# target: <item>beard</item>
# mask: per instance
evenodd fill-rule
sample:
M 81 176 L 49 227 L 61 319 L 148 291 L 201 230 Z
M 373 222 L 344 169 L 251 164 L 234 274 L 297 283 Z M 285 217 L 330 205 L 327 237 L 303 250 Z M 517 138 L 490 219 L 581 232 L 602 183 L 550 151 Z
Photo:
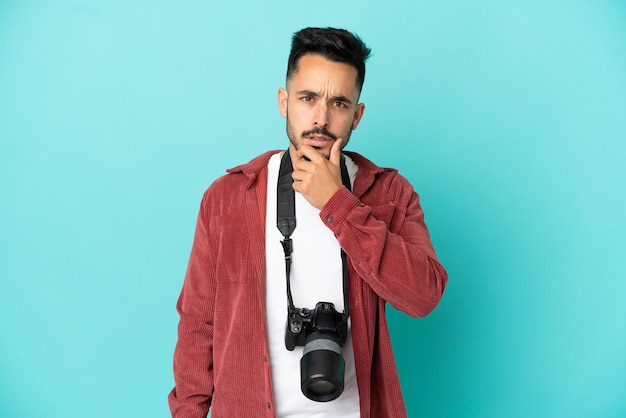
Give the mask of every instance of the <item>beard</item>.
M 292 144 L 297 151 L 299 149 L 303 139 L 308 136 L 314 134 L 321 135 L 325 135 L 333 141 L 340 137 L 342 139 L 341 150 L 348 144 L 351 134 L 351 130 L 349 130 L 342 136 L 338 136 L 332 133 L 323 127 L 316 127 L 312 129 L 307 131 L 303 131 L 298 137 L 293 126 L 290 122 L 289 117 L 287 111 L 286 122 L 286 132 L 291 144 Z M 327 159 L 330 158 L 330 155 L 323 154 Z

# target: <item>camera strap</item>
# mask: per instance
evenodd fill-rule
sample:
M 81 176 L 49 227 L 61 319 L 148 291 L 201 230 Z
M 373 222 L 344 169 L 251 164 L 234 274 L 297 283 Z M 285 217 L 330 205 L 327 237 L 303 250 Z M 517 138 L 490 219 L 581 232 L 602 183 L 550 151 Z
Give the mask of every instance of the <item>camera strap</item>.
M 292 174 L 293 168 L 290 156 L 289 149 L 283 153 L 279 171 L 277 190 L 277 226 L 284 238 L 281 242 L 285 256 L 288 309 L 294 309 L 290 283 L 291 257 L 293 250 L 293 245 L 291 237 L 296 227 L 295 200 L 295 192 L 292 186 L 293 182 Z M 341 252 L 344 300 L 344 309 L 343 316 L 346 321 L 349 316 L 348 277 L 347 255 L 342 248 Z M 345 158 L 342 154 L 340 157 L 340 166 L 342 181 L 344 186 L 351 190 L 351 184 L 347 168 L 345 162 Z

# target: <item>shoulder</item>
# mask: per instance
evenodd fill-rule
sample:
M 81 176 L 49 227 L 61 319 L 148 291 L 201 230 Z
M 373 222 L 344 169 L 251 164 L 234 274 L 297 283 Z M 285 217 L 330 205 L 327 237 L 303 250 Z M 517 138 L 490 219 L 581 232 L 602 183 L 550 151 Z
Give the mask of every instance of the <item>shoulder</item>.
M 222 206 L 227 202 L 235 203 L 243 199 L 245 190 L 253 186 L 258 180 L 262 180 L 266 178 L 267 165 L 270 157 L 280 151 L 269 151 L 254 158 L 247 163 L 231 168 L 226 170 L 226 174 L 219 177 L 205 190 L 203 197 L 203 205 L 206 207 L 218 207 Z
M 414 192 L 413 187 L 409 181 L 399 173 L 397 169 L 388 167 L 380 167 L 362 155 L 354 152 L 345 152 L 358 166 L 357 180 L 358 184 L 354 187 L 361 189 L 361 193 L 366 193 L 378 195 L 383 195 L 404 200 L 410 198 Z
M 224 189 L 232 191 L 230 188 L 248 184 L 256 179 L 267 167 L 269 160 L 271 156 L 281 151 L 268 151 L 256 157 L 246 163 L 227 169 L 225 174 L 215 180 L 209 187 L 205 193 L 215 192 Z
M 266 167 L 272 155 L 273 155 L 282 151 L 276 150 L 271 150 L 257 156 L 248 162 L 226 170 L 228 174 L 232 174 L 241 173 L 247 176 L 253 176 L 257 174 Z

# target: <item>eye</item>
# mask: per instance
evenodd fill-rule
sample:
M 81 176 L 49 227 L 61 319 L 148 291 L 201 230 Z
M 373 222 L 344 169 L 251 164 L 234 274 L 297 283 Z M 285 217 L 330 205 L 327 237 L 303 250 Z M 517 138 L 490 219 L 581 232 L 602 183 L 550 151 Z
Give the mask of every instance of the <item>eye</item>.
M 301 97 L 301 100 L 305 102 L 309 102 L 313 101 L 313 98 L 310 96 L 305 96 Z
M 336 101 L 332 104 L 336 107 L 341 108 L 345 108 L 347 107 L 346 103 L 345 103 L 341 101 Z

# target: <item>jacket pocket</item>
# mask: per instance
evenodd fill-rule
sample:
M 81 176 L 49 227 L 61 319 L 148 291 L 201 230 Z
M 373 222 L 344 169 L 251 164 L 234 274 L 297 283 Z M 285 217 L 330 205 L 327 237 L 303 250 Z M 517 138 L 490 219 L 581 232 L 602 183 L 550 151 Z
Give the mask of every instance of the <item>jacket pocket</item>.
M 212 217 L 209 223 L 212 249 L 216 265 L 216 282 L 247 282 L 249 240 L 248 221 L 245 215 L 234 215 L 226 214 Z

